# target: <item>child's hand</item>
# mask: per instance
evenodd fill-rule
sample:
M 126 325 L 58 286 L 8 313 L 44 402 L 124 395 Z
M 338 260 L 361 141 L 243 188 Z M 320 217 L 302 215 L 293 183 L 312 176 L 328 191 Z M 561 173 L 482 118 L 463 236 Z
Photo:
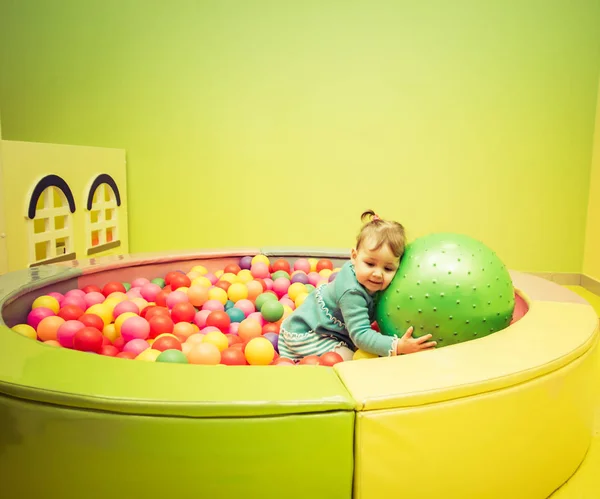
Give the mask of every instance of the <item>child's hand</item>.
M 418 338 L 413 338 L 412 335 L 414 328 L 411 326 L 397 343 L 397 355 L 403 354 L 407 354 L 430 349 L 436 346 L 438 342 L 432 341 L 427 341 L 432 337 L 431 333 Z

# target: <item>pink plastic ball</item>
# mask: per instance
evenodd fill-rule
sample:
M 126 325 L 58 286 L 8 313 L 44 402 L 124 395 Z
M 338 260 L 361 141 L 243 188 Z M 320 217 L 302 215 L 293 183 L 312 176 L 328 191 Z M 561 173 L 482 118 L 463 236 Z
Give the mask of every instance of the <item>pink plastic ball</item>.
M 202 311 L 224 311 L 224 304 L 217 300 L 209 300 L 204 303 L 202 307 Z
M 79 289 L 73 289 L 68 291 L 67 291 L 64 296 L 67 297 L 74 296 L 78 296 L 82 298 L 84 297 L 86 293 L 83 290 Z
M 242 299 L 235 303 L 234 307 L 239 309 L 243 311 L 246 317 L 250 314 L 256 311 L 256 310 L 255 306 L 253 302 L 247 299 Z
M 202 334 L 206 334 L 210 332 L 220 332 L 222 331 L 218 328 L 214 326 L 208 326 L 201 329 L 200 333 Z
M 311 271 L 311 267 L 310 263 L 307 259 L 301 258 L 295 261 L 293 269 L 295 270 L 301 270 L 307 274 Z
M 131 283 L 131 288 L 140 288 L 149 283 L 150 283 L 149 279 L 141 277 L 134 279 Z
M 274 280 L 273 285 L 273 291 L 280 297 L 281 297 L 286 294 L 288 289 L 290 285 L 290 280 L 284 277 L 281 277 Z
M 120 315 L 127 312 L 131 312 L 139 315 L 140 311 L 138 306 L 134 302 L 126 300 L 121 302 L 116 305 L 113 311 L 113 316 L 115 319 Z
M 282 305 L 290 307 L 293 311 L 296 307 L 295 306 L 295 303 L 290 299 L 286 297 L 283 297 L 279 300 Z
M 77 320 L 68 320 L 63 323 L 57 330 L 57 340 L 62 347 L 69 348 L 73 349 L 73 338 L 78 331 L 86 326 L 81 322 Z
M 204 277 L 208 279 L 212 283 L 210 284 L 214 285 L 218 282 L 218 278 L 214 273 L 210 272 L 204 275 Z
M 49 295 L 48 296 L 54 297 L 59 303 L 59 305 L 61 304 L 64 299 L 64 295 L 60 293 L 56 292 L 51 292 L 47 294 Z
M 150 325 L 144 318 L 137 316 L 133 316 L 126 319 L 121 326 L 121 335 L 126 343 L 134 339 L 141 339 L 145 340 L 150 335 Z
M 141 288 L 139 287 L 132 287 L 128 292 L 127 290 L 126 295 L 129 299 L 134 298 L 143 298 L 143 296 L 141 294 Z
M 143 339 L 137 338 L 129 341 L 125 344 L 122 351 L 125 352 L 129 352 L 133 353 L 137 356 L 138 355 L 150 347 L 149 343 Z
M 209 314 L 213 311 L 209 310 L 201 310 L 195 314 L 193 321 L 200 329 L 205 327 L 207 318 Z
M 269 277 L 270 274 L 268 265 L 262 262 L 255 262 L 251 267 L 250 271 L 254 278 L 259 278 L 263 279 Z
M 240 323 L 236 322 L 232 322 L 229 327 L 229 334 L 233 334 L 237 335 Z
M 264 281 L 268 291 L 273 289 L 273 280 L 270 278 L 266 278 L 262 280 Z
M 100 304 L 104 302 L 105 301 L 105 297 L 102 293 L 93 291 L 84 295 L 84 300 L 88 308 L 96 304 Z
M 309 273 L 308 274 L 308 280 L 310 285 L 316 286 L 319 281 L 321 278 L 321 276 L 316 272 L 311 272 Z
M 66 295 L 61 304 L 61 307 L 64 307 L 68 305 L 73 305 L 78 307 L 85 311 L 88 307 L 83 296 L 74 295 L 66 296 Z
M 161 287 L 157 284 L 153 283 L 148 283 L 141 287 L 140 292 L 142 297 L 149 302 L 155 302 L 156 296 L 162 291 Z
M 247 319 L 251 319 L 254 320 L 260 324 L 262 328 L 266 322 L 261 313 L 262 312 L 254 312 L 249 315 L 248 315 Z
M 188 296 L 185 292 L 181 291 L 173 291 L 166 296 L 166 303 L 168 308 L 171 309 L 177 304 L 180 303 L 189 302 Z
M 47 317 L 56 315 L 51 309 L 44 307 L 39 307 L 30 311 L 27 317 L 27 324 L 33 328 L 37 330 L 39 324 L 43 319 Z

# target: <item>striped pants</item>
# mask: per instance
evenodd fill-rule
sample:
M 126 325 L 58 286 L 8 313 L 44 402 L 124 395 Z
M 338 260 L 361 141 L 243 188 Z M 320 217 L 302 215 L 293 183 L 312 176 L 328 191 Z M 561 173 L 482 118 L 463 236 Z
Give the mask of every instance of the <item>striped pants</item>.
M 353 350 L 347 343 L 331 336 L 322 336 L 312 331 L 304 333 L 294 333 L 281 329 L 278 343 L 279 355 L 293 360 L 299 360 L 310 355 L 321 355 L 327 352 L 333 351 L 339 347 L 345 347 Z

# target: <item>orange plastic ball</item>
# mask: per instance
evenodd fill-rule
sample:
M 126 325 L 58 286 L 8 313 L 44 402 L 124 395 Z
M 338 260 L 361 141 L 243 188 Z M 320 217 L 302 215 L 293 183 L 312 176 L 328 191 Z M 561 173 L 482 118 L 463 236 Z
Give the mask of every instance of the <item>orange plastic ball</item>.
M 221 359 L 221 353 L 215 345 L 208 343 L 199 343 L 193 345 L 187 356 L 189 363 L 194 364 L 215 365 L 220 363 Z
M 257 321 L 253 319 L 245 319 L 239 324 L 238 331 L 238 336 L 246 342 L 254 338 L 258 337 L 262 335 L 262 328 L 261 324 Z
M 38 325 L 37 330 L 37 335 L 40 340 L 44 341 L 53 340 L 57 340 L 57 332 L 59 328 L 65 321 L 62 317 L 56 316 L 48 316 L 43 319 Z

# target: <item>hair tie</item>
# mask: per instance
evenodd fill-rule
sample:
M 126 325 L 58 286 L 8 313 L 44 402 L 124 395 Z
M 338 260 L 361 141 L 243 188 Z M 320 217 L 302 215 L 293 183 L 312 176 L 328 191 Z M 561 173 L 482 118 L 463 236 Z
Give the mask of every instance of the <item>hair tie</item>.
M 375 213 L 372 217 L 372 221 L 376 221 L 380 220 L 380 217 L 376 214 Z

